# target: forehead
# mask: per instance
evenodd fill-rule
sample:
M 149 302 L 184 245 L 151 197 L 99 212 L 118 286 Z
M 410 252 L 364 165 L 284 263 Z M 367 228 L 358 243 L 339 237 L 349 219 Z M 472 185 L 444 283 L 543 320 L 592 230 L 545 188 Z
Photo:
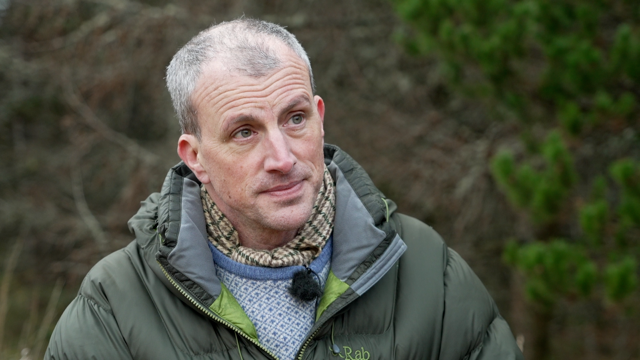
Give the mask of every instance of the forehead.
M 268 72 L 265 76 L 255 77 L 244 75 L 240 73 L 221 61 L 213 61 L 203 65 L 200 77 L 192 96 L 192 101 L 198 115 L 199 122 L 213 118 L 224 120 L 225 114 L 241 111 L 249 111 L 254 108 L 275 107 L 295 96 L 306 95 L 309 99 L 313 99 L 308 68 L 304 62 L 291 50 L 283 46 L 279 51 L 279 57 L 280 63 L 278 67 Z

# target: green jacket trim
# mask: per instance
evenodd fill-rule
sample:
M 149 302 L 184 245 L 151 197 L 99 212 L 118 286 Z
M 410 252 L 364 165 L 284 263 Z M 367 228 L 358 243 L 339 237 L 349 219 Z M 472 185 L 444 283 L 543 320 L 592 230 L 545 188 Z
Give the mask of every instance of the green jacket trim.
M 326 282 L 324 292 L 317 309 L 316 314 L 316 322 L 331 303 L 332 303 L 346 291 L 349 289 L 349 285 L 337 278 L 333 272 L 334 271 L 330 271 Z
M 254 325 L 248 317 L 240 305 L 225 285 L 221 284 L 222 289 L 220 294 L 209 309 L 222 318 L 235 326 L 244 332 L 248 336 L 257 341 L 259 341 L 256 329 Z

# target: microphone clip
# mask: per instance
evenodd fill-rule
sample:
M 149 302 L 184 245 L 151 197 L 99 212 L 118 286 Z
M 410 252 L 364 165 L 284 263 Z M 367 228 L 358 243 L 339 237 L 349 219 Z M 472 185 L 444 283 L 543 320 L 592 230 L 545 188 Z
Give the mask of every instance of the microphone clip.
M 294 273 L 289 291 L 292 296 L 300 300 L 307 302 L 318 298 L 322 296 L 322 290 L 320 284 L 320 278 L 318 274 L 309 267 L 305 265 L 305 269 L 303 269 Z

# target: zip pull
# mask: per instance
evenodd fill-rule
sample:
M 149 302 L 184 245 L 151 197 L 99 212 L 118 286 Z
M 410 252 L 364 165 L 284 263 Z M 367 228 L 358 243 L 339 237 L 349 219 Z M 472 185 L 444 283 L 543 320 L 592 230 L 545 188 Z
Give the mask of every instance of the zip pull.
M 387 201 L 383 196 L 382 198 L 381 198 L 385 205 L 386 213 L 386 221 L 389 222 L 389 215 L 390 217 L 389 211 L 389 207 Z
M 332 346 L 331 350 L 334 356 L 338 356 L 339 355 L 341 351 L 339 346 L 335 343 L 334 338 L 334 328 L 335 322 L 336 321 L 332 322 L 331 334 L 331 338 Z

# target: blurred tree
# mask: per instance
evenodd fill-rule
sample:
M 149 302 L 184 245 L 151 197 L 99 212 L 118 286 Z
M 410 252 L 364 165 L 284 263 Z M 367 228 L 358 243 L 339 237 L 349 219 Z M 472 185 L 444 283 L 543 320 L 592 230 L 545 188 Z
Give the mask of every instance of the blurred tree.
M 635 1 L 505 0 L 393 0 L 397 13 L 411 26 L 398 32 L 398 38 L 412 54 L 436 56 L 451 86 L 471 97 L 482 99 L 491 113 L 502 121 L 511 121 L 521 141 L 497 152 L 491 163 L 491 173 L 510 203 L 528 220 L 530 232 L 509 242 L 504 252 L 504 260 L 524 274 L 526 295 L 533 306 L 533 338 L 530 359 L 549 359 L 549 323 L 557 303 L 563 299 L 597 299 L 610 308 L 621 310 L 639 306 L 630 299 L 637 295 L 640 224 L 640 182 L 638 101 L 640 90 L 640 9 Z
M 126 221 L 150 189 L 158 187 L 166 168 L 177 161 L 165 139 L 175 138 L 177 131 L 170 103 L 164 91 L 163 70 L 175 49 L 188 35 L 165 34 L 163 30 L 170 25 L 179 30 L 183 13 L 170 4 L 156 7 L 147 3 L 120 1 L 28 1 L 0 1 L 0 166 L 0 231 L 5 235 L 0 250 L 0 262 L 11 263 L 2 251 L 14 243 L 22 245 L 14 271 L 5 271 L 2 288 L 11 295 L 0 298 L 0 309 L 8 314 L 0 318 L 0 328 L 6 329 L 1 337 L 0 358 L 18 358 L 17 353 L 24 348 L 30 348 L 30 358 L 41 357 L 56 319 L 64 305 L 72 299 L 82 277 L 101 256 L 126 244 L 131 239 L 126 230 Z

